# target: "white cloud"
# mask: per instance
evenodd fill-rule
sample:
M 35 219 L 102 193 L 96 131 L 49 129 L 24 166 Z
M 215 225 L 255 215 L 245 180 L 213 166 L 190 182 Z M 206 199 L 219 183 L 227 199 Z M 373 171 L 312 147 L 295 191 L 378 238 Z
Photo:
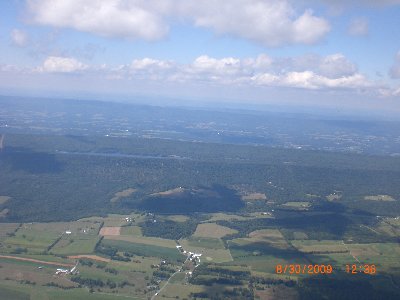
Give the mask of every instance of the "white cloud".
M 128 64 L 118 66 L 98 65 L 89 66 L 74 58 L 51 56 L 47 58 L 39 68 L 27 70 L 17 69 L 13 66 L 0 65 L 0 72 L 14 72 L 30 74 L 38 73 L 80 73 L 91 78 L 128 82 L 147 83 L 151 82 L 165 84 L 203 84 L 210 87 L 242 87 L 246 88 L 259 87 L 292 88 L 325 91 L 330 90 L 367 91 L 374 95 L 391 97 L 400 95 L 400 89 L 395 89 L 382 83 L 371 81 L 362 74 L 357 71 L 356 67 L 341 54 L 334 54 L 323 57 L 312 55 L 289 58 L 272 58 L 264 53 L 256 57 L 242 58 L 229 57 L 216 58 L 205 55 L 201 55 L 188 64 L 182 64 L 172 61 L 149 58 L 137 59 Z M 336 69 L 335 65 L 341 66 Z M 342 67 L 341 64 L 349 66 Z
M 169 22 L 184 20 L 197 26 L 211 29 L 218 34 L 226 34 L 254 41 L 267 46 L 279 46 L 289 44 L 311 44 L 317 42 L 329 32 L 330 28 L 328 21 L 323 18 L 315 16 L 312 11 L 308 9 L 303 12 L 296 12 L 289 2 L 285 0 L 220 0 L 216 1 L 194 0 L 138 0 L 134 1 L 120 0 L 71 0 L 67 1 L 47 0 L 28 0 L 28 8 L 35 23 L 46 25 L 70 28 L 108 37 L 138 38 L 152 41 L 165 37 L 169 30 Z
M 399 79 L 400 77 L 400 51 L 399 51 L 396 56 L 395 61 L 389 72 L 389 75 L 394 79 Z
M 318 3 L 322 3 L 335 7 L 348 7 L 352 6 L 358 8 L 361 6 L 374 7 L 380 7 L 398 5 L 400 4 L 400 0 L 334 0 L 336 1 L 328 0 L 302 0 L 301 1 L 307 3 L 309 6 L 310 2 Z M 298 0 L 295 1 L 300 1 Z
M 334 78 L 353 75 L 357 70 L 356 65 L 350 61 L 343 55 L 339 53 L 337 54 L 329 55 L 320 59 L 320 62 L 318 68 L 321 74 L 330 78 Z
M 331 29 L 328 23 L 325 19 L 314 16 L 311 10 L 307 10 L 301 15 L 297 15 L 294 9 L 287 1 L 269 0 L 241 0 L 219 1 L 210 6 L 208 1 L 196 0 L 198 1 L 188 1 L 185 8 L 186 14 L 191 15 L 196 26 L 211 28 L 216 32 L 220 34 L 228 34 L 255 41 L 268 46 L 278 46 L 288 44 L 302 43 L 307 44 L 313 43 L 319 40 Z
M 62 57 L 50 56 L 44 61 L 43 66 L 39 68 L 39 71 L 45 72 L 56 73 L 71 73 L 78 72 L 84 70 L 88 68 L 88 66 L 82 63 L 74 58 Z
M 315 55 L 309 55 L 292 58 L 274 59 L 262 53 L 259 57 L 239 59 L 234 57 L 216 58 L 205 55 L 201 55 L 188 64 L 184 65 L 169 61 L 158 60 L 147 58 L 133 61 L 131 65 L 124 65 L 115 70 L 111 78 L 123 78 L 153 80 L 162 80 L 172 82 L 205 82 L 229 85 L 281 87 L 321 90 L 326 89 L 356 89 L 373 88 L 377 85 L 371 82 L 357 71 L 357 67 L 341 54 L 334 54 L 323 57 Z
M 168 31 L 168 27 L 163 21 L 156 9 L 142 0 L 137 1 L 115 0 L 71 0 L 67 1 L 51 0 L 28 0 L 28 9 L 32 15 L 33 21 L 40 24 L 61 27 L 72 28 L 81 31 L 93 33 L 101 36 L 110 37 L 140 38 L 146 40 L 157 40 L 164 36 Z
M 202 55 L 194 60 L 194 61 L 188 70 L 194 73 L 212 74 L 227 75 L 232 75 L 237 74 L 240 70 L 240 60 L 235 58 L 230 57 L 219 59 L 212 58 L 206 55 Z
M 292 87 L 299 87 L 309 89 L 334 88 L 347 88 L 354 89 L 366 87 L 370 86 L 370 84 L 363 75 L 359 74 L 354 74 L 349 76 L 336 78 L 329 78 L 315 73 L 311 71 L 307 71 L 303 72 L 290 72 L 283 78 L 282 83 L 287 86 Z
M 352 20 L 349 26 L 348 31 L 349 34 L 355 36 L 363 36 L 367 35 L 369 30 L 368 26 L 368 22 L 367 19 L 363 18 L 356 18 Z
M 341 54 L 333 54 L 325 57 L 321 57 L 314 55 L 279 60 L 275 60 L 265 55 L 261 55 L 256 58 L 249 58 L 241 60 L 234 58 L 229 58 L 217 59 L 204 56 L 198 57 L 191 66 L 191 72 L 199 71 L 198 64 L 200 60 L 210 73 L 202 75 L 207 75 L 210 79 L 215 80 L 224 79 L 220 82 L 227 83 L 233 83 L 237 82 L 264 86 L 291 87 L 309 89 L 343 88 L 348 89 L 368 88 L 374 86 L 364 76 L 357 72 L 357 67 Z
M 20 47 L 24 47 L 26 46 L 28 41 L 28 37 L 26 33 L 24 31 L 17 29 L 13 29 L 11 32 L 11 38 L 13 45 Z
M 134 59 L 131 65 L 131 69 L 135 70 L 154 69 L 158 70 L 163 69 L 167 69 L 172 67 L 172 62 L 157 60 L 149 58 L 146 58 L 142 59 Z
M 285 58 L 281 58 L 273 60 L 270 64 L 269 69 L 279 73 L 282 73 L 292 71 L 298 72 L 311 71 L 315 73 L 320 74 L 329 78 L 335 78 L 343 76 L 348 76 L 354 74 L 357 70 L 357 66 L 346 58 L 342 53 L 336 53 L 331 55 L 326 56 L 322 56 L 314 54 L 310 54 L 294 57 Z

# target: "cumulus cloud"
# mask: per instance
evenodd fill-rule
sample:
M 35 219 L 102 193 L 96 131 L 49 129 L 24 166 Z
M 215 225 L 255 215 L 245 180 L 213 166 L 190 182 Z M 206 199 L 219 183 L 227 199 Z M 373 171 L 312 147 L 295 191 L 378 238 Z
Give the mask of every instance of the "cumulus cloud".
M 81 31 L 88 32 L 107 37 L 117 37 L 140 38 L 146 40 L 156 40 L 164 36 L 168 32 L 168 27 L 163 21 L 157 10 L 152 5 L 148 6 L 145 1 L 107 0 L 71 0 L 67 1 L 51 0 L 28 0 L 28 9 L 32 15 L 33 21 L 40 24 L 58 27 L 72 28 Z
M 344 77 L 353 75 L 357 70 L 356 65 L 347 59 L 344 55 L 339 53 L 339 54 L 328 55 L 328 56 L 321 58 L 319 64 L 318 69 L 322 75 L 332 78 Z
M 205 65 L 212 75 L 211 79 L 219 80 L 220 76 L 214 75 L 223 75 L 224 82 L 230 82 L 236 82 L 266 86 L 289 87 L 309 89 L 338 88 L 359 88 L 368 87 L 372 85 L 365 77 L 357 72 L 356 66 L 349 61 L 341 54 L 335 54 L 322 57 L 311 55 L 294 58 L 278 59 L 275 60 L 265 55 L 261 55 L 256 58 L 239 59 L 229 58 L 216 59 L 202 56 L 196 59 L 191 66 L 191 72 L 200 71 L 197 65 L 200 60 Z
M 374 0 L 334 0 L 336 1 L 328 0 L 312 0 L 312 2 L 317 3 L 322 3 L 335 7 L 351 7 L 349 6 L 358 7 L 363 6 L 376 7 L 391 6 L 400 4 L 400 0 L 378 0 L 380 1 Z M 300 1 L 305 2 L 309 4 L 310 0 L 302 0 Z
M 399 79 L 400 77 L 400 51 L 396 54 L 395 62 L 391 68 L 389 72 L 389 75 L 394 79 Z
M 187 1 L 184 9 L 186 13 L 192 16 L 195 25 L 210 28 L 220 34 L 228 34 L 255 41 L 270 46 L 276 46 L 299 43 L 304 44 L 309 44 L 314 43 L 319 40 L 329 32 L 330 28 L 328 23 L 325 19 L 314 16 L 312 10 L 306 10 L 303 14 L 298 15 L 288 1 L 268 0 L 242 0 L 220 1 L 216 2 L 214 6 L 210 6 L 208 1 L 200 0 L 195 1 Z
M 213 74 L 228 75 L 233 74 L 237 74 L 240 70 L 240 60 L 235 58 L 229 57 L 220 59 L 212 58 L 206 55 L 201 56 L 196 58 L 188 69 L 191 73 Z
M 159 60 L 148 58 L 146 58 L 142 59 L 134 59 L 131 65 L 131 69 L 136 70 L 142 70 L 146 69 L 147 70 L 152 69 L 157 70 L 164 69 L 168 69 L 172 67 L 172 62 Z
M 12 44 L 19 47 L 24 47 L 26 46 L 28 41 L 28 37 L 26 33 L 24 31 L 17 29 L 13 29 L 11 32 L 11 36 Z
M 58 73 L 71 73 L 78 72 L 84 70 L 88 68 L 88 66 L 77 60 L 75 58 L 63 57 L 49 56 L 44 62 L 42 66 L 42 67 L 38 69 L 43 72 Z
M 368 26 L 368 22 L 367 19 L 363 18 L 356 18 L 352 20 L 349 26 L 348 31 L 349 34 L 355 36 L 364 36 L 368 34 L 368 30 L 369 30 Z
M 176 82 L 204 82 L 231 85 L 281 87 L 310 89 L 314 90 L 321 89 L 353 89 L 372 88 L 376 85 L 371 82 L 364 76 L 358 72 L 357 67 L 341 54 L 334 54 L 322 57 L 315 55 L 309 55 L 292 58 L 283 58 L 275 59 L 264 54 L 258 56 L 242 59 L 233 57 L 215 58 L 205 55 L 201 55 L 188 64 L 180 64 L 173 62 L 146 58 L 139 60 L 135 60 L 131 63 L 114 70 L 113 78 L 138 78 L 148 80 L 160 80 Z
M 328 21 L 321 17 L 315 16 L 312 10 L 307 9 L 302 12 L 297 12 L 287 0 L 232 0 L 228 1 L 220 0 L 211 2 L 203 0 L 138 0 L 134 1 L 120 0 L 71 0 L 67 1 L 49 0 L 28 0 L 28 9 L 34 22 L 40 24 L 58 27 L 72 28 L 106 37 L 113 37 L 136 38 L 153 41 L 165 37 L 169 30 L 169 22 L 180 20 L 188 21 L 196 26 L 208 28 L 219 34 L 226 34 L 254 41 L 269 46 L 279 46 L 289 44 L 312 44 L 324 37 L 331 30 Z

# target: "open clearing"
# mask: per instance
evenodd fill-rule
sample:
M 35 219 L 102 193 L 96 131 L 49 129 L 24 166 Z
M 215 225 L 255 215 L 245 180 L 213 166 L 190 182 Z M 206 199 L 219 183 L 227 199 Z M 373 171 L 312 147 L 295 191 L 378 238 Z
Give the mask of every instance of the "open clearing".
M 327 200 L 330 201 L 340 200 L 342 198 L 342 194 L 340 193 L 335 193 L 337 192 L 330 194 L 326 196 Z
M 264 229 L 260 230 L 257 230 L 250 233 L 248 238 L 244 238 L 234 239 L 233 242 L 239 245 L 249 245 L 257 243 L 264 243 L 269 246 L 278 249 L 288 249 L 289 246 L 286 240 L 282 234 L 278 229 Z
M 102 227 L 99 233 L 99 235 L 106 236 L 119 236 L 121 232 L 121 227 Z
M 69 264 L 54 262 L 43 261 L 35 259 L 20 257 L 4 255 L 0 255 L 0 258 L 16 260 L 23 261 L 32 262 L 42 264 L 58 266 L 71 267 L 75 265 L 73 264 Z
M 163 258 L 167 258 L 175 260 L 182 259 L 183 255 L 174 247 L 174 249 L 160 246 L 157 246 L 153 244 L 144 244 L 128 242 L 129 241 L 117 240 L 103 239 L 100 245 L 103 245 L 117 248 L 121 251 L 127 251 L 141 256 L 145 256 L 150 257 L 148 256 Z
M 105 258 L 97 255 L 75 255 L 73 256 L 68 256 L 69 259 L 89 259 L 98 261 L 105 262 L 107 263 L 111 261 L 109 258 Z
M 8 236 L 8 235 L 13 233 L 19 228 L 20 224 L 18 223 L 2 223 L 0 226 L 0 238 Z
M 210 214 L 210 219 L 205 222 L 211 222 L 223 220 L 229 221 L 232 220 L 236 220 L 240 221 L 243 220 L 247 220 L 248 218 L 241 216 L 232 214 L 220 213 L 212 213 L 214 214 Z
M 71 238 L 65 236 L 57 242 L 55 246 L 51 249 L 51 253 L 62 255 L 86 254 L 90 254 L 94 252 L 97 243 L 100 237 L 87 236 L 83 236 Z
M 201 237 L 191 237 L 187 239 L 186 239 L 189 246 L 194 247 L 216 249 L 225 249 L 224 243 L 223 243 L 221 239 L 217 238 Z
M 142 233 L 141 228 L 138 226 L 123 226 L 125 227 L 121 227 L 120 234 L 120 235 L 133 236 L 139 236 L 137 237 L 143 236 Z
M 359 259 L 361 263 L 369 263 L 378 265 L 378 270 L 383 271 L 394 271 L 398 272 L 400 268 L 400 262 L 398 258 L 400 257 L 400 246 L 396 243 L 371 243 L 369 244 L 347 244 L 347 245 L 351 251 L 351 253 Z
M 241 197 L 243 201 L 250 201 L 265 200 L 267 199 L 266 195 L 263 193 L 250 193 L 252 194 L 248 194 Z
M 229 249 L 224 249 L 222 242 L 217 247 L 219 248 L 211 248 L 215 243 L 210 246 L 208 242 L 206 243 L 201 241 L 198 243 L 193 239 L 189 240 L 185 239 L 181 239 L 180 243 L 186 251 L 194 252 L 202 254 L 201 260 L 211 262 L 217 263 L 228 262 L 232 261 L 232 257 L 230 253 Z
M 190 294 L 193 293 L 198 293 L 203 292 L 207 289 L 206 288 L 201 286 L 195 285 L 188 285 L 181 283 L 171 283 L 166 286 L 166 287 L 162 292 L 160 296 L 167 299 L 173 299 L 177 296 L 181 299 L 191 299 Z
M 395 200 L 392 196 L 388 195 L 369 195 L 371 196 L 366 196 L 365 195 L 364 200 L 377 201 L 395 201 Z
M 4 242 L 8 245 L 12 247 L 16 247 L 27 248 L 30 252 L 41 253 L 47 249 L 51 245 L 59 238 L 61 234 L 54 232 L 49 232 L 44 230 L 40 230 L 32 228 L 24 228 L 20 227 L 14 236 L 6 238 Z
M 310 202 L 297 202 L 291 201 L 293 202 L 287 202 L 283 204 L 282 203 L 282 207 L 287 208 L 289 208 L 301 210 L 306 210 L 311 206 Z
M 335 240 L 323 240 L 319 241 L 315 240 L 292 240 L 291 242 L 293 246 L 297 248 L 300 251 L 304 253 L 321 252 L 321 253 L 326 252 L 348 252 L 348 251 L 346 247 L 341 241 Z
M 115 193 L 113 198 L 109 201 L 113 203 L 114 203 L 118 201 L 122 198 L 128 197 L 132 195 L 133 193 L 137 191 L 138 190 L 131 188 L 129 188 L 122 191 Z
M 169 215 L 171 216 L 167 216 L 166 219 L 171 221 L 178 222 L 185 222 L 189 220 L 189 217 L 188 216 L 180 215 Z
M 176 242 L 172 240 L 153 237 L 133 236 L 129 236 L 122 235 L 118 236 L 105 236 L 104 240 L 124 241 L 134 243 L 149 245 L 164 247 L 169 248 L 176 248 Z
M 165 191 L 159 192 L 151 194 L 151 196 L 166 196 L 177 195 L 184 192 L 185 190 L 184 188 L 180 187 L 172 189 Z
M 0 212 L 0 218 L 3 218 L 7 216 L 9 212 L 9 209 L 6 208 L 1 211 Z
M 250 233 L 249 232 L 249 236 L 250 238 L 261 239 L 284 239 L 284 238 L 281 232 L 277 229 L 263 229 L 261 230 L 257 230 Z
M 12 198 L 8 196 L 0 196 L 0 205 L 4 204 Z
M 221 238 L 227 235 L 237 233 L 237 231 L 233 229 L 213 223 L 202 223 L 197 226 L 196 230 L 193 235 L 195 237 L 204 237 L 217 238 Z

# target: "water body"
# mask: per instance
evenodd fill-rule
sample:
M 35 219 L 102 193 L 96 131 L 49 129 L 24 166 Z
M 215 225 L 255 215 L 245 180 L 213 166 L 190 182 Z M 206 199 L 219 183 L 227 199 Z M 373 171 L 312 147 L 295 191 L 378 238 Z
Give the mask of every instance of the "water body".
M 149 155 L 131 154 L 127 154 L 115 152 L 116 153 L 95 152 L 76 152 L 60 151 L 55 152 L 58 154 L 75 155 L 86 155 L 91 156 L 112 157 L 133 158 L 153 159 L 168 160 L 172 159 L 179 160 L 192 160 L 192 158 L 172 155 L 168 156 L 159 156 Z

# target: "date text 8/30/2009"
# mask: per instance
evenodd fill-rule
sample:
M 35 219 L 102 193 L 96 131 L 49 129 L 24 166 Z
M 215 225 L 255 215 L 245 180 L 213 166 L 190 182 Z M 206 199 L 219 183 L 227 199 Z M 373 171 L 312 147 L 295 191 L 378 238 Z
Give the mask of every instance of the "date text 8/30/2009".
M 303 265 L 299 264 L 277 264 L 275 268 L 275 274 L 287 274 L 291 275 L 304 274 L 308 274 L 312 275 L 319 274 L 331 274 L 334 272 L 334 268 L 332 265 L 316 264 Z M 344 269 L 345 272 L 349 274 L 360 274 L 360 273 L 373 275 L 377 272 L 375 264 L 365 264 L 361 265 L 351 264 L 347 264 Z

